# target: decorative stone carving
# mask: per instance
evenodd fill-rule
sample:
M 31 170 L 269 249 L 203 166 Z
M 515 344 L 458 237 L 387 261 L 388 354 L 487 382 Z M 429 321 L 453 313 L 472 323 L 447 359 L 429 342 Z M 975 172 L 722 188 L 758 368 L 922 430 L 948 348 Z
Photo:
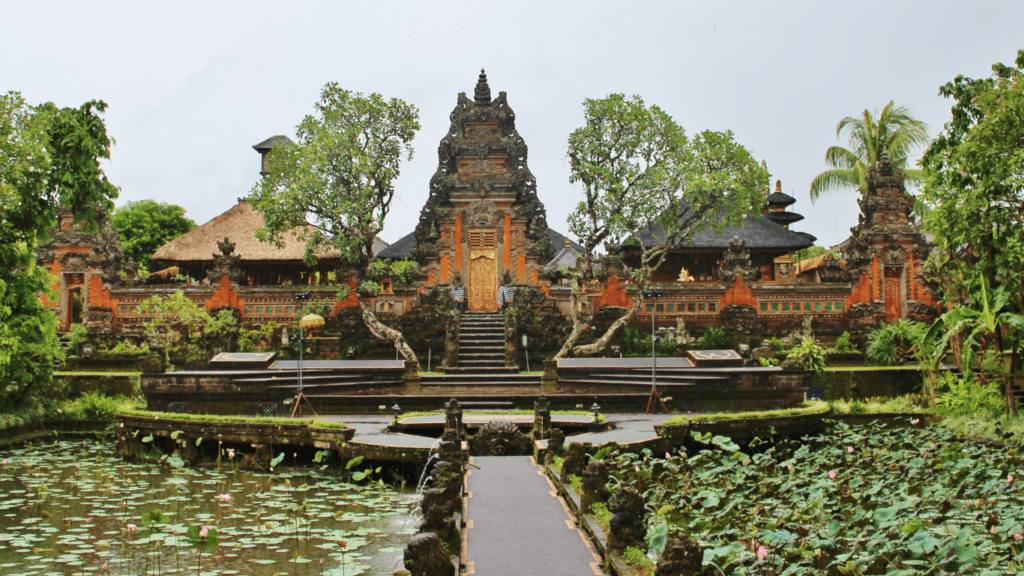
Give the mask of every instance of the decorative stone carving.
M 608 506 L 612 516 L 609 522 L 608 547 L 621 550 L 630 546 L 643 547 L 645 536 L 644 518 L 645 510 L 643 499 L 634 489 L 628 486 L 621 486 L 616 490 L 614 498 Z
M 747 283 L 760 279 L 761 273 L 752 263 L 749 252 L 745 247 L 745 241 L 736 236 L 728 243 L 728 248 L 724 255 L 724 259 L 717 272 L 718 279 L 730 284 L 734 282 L 738 273 Z
M 532 434 L 535 439 L 548 439 L 551 435 L 551 424 L 550 403 L 545 396 L 540 396 L 535 402 L 535 407 L 534 422 Z
M 573 475 L 580 476 L 582 473 L 587 462 L 587 455 L 585 445 L 577 443 L 573 443 L 568 446 L 563 464 L 560 478 L 563 483 L 568 482 L 568 476 Z
M 406 547 L 404 553 L 404 568 L 409 571 L 411 576 L 455 576 L 455 567 L 450 560 L 438 535 L 432 532 L 423 532 L 412 537 Z
M 655 576 L 698 576 L 703 574 L 703 550 L 692 536 L 687 535 L 680 539 L 672 538 L 668 539 L 661 559 L 656 566 Z
M 462 92 L 450 117 L 450 129 L 438 146 L 438 167 L 430 181 L 429 197 L 422 210 L 415 232 L 416 246 L 413 250 L 413 257 L 422 264 L 437 256 L 442 243 L 436 231 L 452 220 L 453 196 L 476 198 L 482 207 L 477 209 L 471 204 L 462 225 L 478 225 L 479 216 L 486 213 L 487 226 L 499 226 L 502 214 L 490 198 L 499 196 L 512 200 L 511 211 L 513 219 L 525 221 L 527 252 L 541 261 L 549 261 L 555 252 L 548 235 L 545 210 L 536 193 L 536 182 L 527 165 L 527 146 L 515 128 L 515 114 L 508 105 L 506 93 L 502 92 L 492 101 L 486 75 L 482 73 L 475 88 L 473 101 Z M 467 161 L 475 167 L 459 173 L 460 161 Z M 497 123 L 497 134 L 493 133 L 493 123 Z
M 222 276 L 227 276 L 232 283 L 240 283 L 243 278 L 241 266 L 241 256 L 233 254 L 235 243 L 230 241 L 226 236 L 223 241 L 217 241 L 217 247 L 221 254 L 213 253 L 213 266 L 207 273 L 207 277 L 211 283 L 215 283 L 219 281 Z
M 459 340 L 461 317 L 461 311 L 457 310 L 453 310 L 448 313 L 446 329 L 445 349 L 443 363 L 443 368 L 451 368 L 457 366 L 459 353 Z
M 601 460 L 590 461 L 582 475 L 582 482 L 581 509 L 584 514 L 591 513 L 591 508 L 594 503 L 603 502 L 607 501 L 610 493 L 606 485 L 609 479 L 609 470 L 607 464 Z
M 832 253 L 826 254 L 818 271 L 818 275 L 822 283 L 843 283 L 850 282 L 851 278 L 849 273 L 843 268 L 840 260 Z
M 477 456 L 517 456 L 525 454 L 530 448 L 531 444 L 530 439 L 521 433 L 516 425 L 506 419 L 498 419 L 487 422 L 469 441 L 471 455 Z

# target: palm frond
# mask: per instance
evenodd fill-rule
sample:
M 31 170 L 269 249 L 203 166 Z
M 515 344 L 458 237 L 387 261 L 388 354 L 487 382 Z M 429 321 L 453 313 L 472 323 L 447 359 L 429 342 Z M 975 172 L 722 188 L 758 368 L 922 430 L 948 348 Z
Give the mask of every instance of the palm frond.
M 855 171 L 851 170 L 835 168 L 836 169 L 826 170 L 815 177 L 810 184 L 810 197 L 813 204 L 822 194 L 847 188 L 856 188 L 860 185 L 859 180 Z

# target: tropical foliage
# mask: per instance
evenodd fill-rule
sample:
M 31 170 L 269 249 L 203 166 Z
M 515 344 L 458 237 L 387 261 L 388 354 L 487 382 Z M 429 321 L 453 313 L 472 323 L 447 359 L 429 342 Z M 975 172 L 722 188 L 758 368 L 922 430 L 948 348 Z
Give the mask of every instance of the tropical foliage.
M 903 170 L 906 181 L 912 184 L 922 184 L 923 175 L 921 170 L 907 168 L 908 157 L 918 148 L 928 144 L 927 126 L 922 122 L 913 118 L 909 109 L 890 102 L 881 110 L 872 112 L 866 109 L 858 116 L 846 116 L 836 125 L 836 138 L 841 138 L 845 135 L 850 147 L 832 146 L 826 151 L 825 161 L 831 168 L 815 177 L 810 184 L 810 197 L 813 203 L 824 193 L 848 188 L 865 190 L 868 170 L 876 165 L 883 154 L 887 154 L 894 166 Z
M 48 231 L 56 225 L 56 215 L 64 207 L 86 222 L 95 222 L 100 210 L 111 207 L 118 190 L 108 182 L 99 164 L 100 159 L 109 159 L 110 143 L 101 115 L 107 106 L 101 101 L 90 101 L 78 108 L 59 108 L 51 103 L 31 107 L 17 92 L 0 95 L 0 409 L 12 408 L 25 409 L 27 402 L 44 397 L 52 381 L 53 364 L 60 354 L 56 334 L 57 320 L 40 295 L 52 300 L 53 277 L 35 263 L 35 249 L 38 242 L 47 238 Z
M 417 108 L 399 99 L 386 100 L 378 94 L 365 95 L 343 89 L 333 82 L 322 89 L 314 114 L 306 116 L 298 127 L 296 145 L 276 145 L 268 155 L 266 177 L 254 186 L 249 198 L 254 208 L 263 213 L 264 227 L 257 233 L 260 239 L 280 246 L 287 234 L 297 231 L 306 242 L 306 260 L 312 263 L 326 250 L 338 250 L 342 259 L 355 267 L 357 285 L 373 277 L 373 240 L 381 232 L 391 208 L 401 159 L 412 157 L 411 141 L 420 127 Z M 392 342 L 407 360 L 416 361 L 416 357 L 400 332 L 381 323 L 363 294 L 359 294 L 359 301 L 364 323 L 375 337 Z
M 944 329 L 945 335 L 937 344 L 941 350 L 950 349 L 966 376 L 978 371 L 983 382 L 992 377 L 1001 382 L 1008 409 L 1014 412 L 1013 383 L 1024 373 L 1024 234 L 1024 171 L 1024 75 L 1024 49 L 1017 54 L 1016 67 L 996 63 L 990 78 L 973 79 L 960 76 L 940 88 L 940 94 L 954 100 L 953 116 L 926 152 L 921 162 L 929 175 L 922 196 L 925 206 L 925 227 L 935 234 L 935 248 L 928 264 L 933 277 L 937 278 L 946 304 L 952 309 L 944 315 L 932 336 Z
M 197 223 L 185 216 L 185 209 L 180 206 L 145 199 L 136 201 L 130 201 L 115 210 L 111 216 L 111 226 L 118 234 L 120 243 L 126 255 L 134 259 L 142 271 L 148 271 L 150 267 L 150 258 L 154 252 L 167 242 L 195 228 Z
M 573 326 L 557 356 L 597 354 L 639 311 L 640 299 L 597 340 L 584 346 L 575 344 L 588 326 L 589 302 L 584 288 L 593 277 L 597 249 L 603 244 L 616 248 L 630 242 L 640 250 L 631 272 L 633 282 L 645 286 L 672 247 L 683 243 L 703 226 L 717 229 L 740 223 L 745 215 L 756 214 L 768 184 L 768 173 L 756 163 L 747 150 L 735 141 L 731 132 L 706 131 L 688 139 L 683 128 L 656 105 L 647 106 L 640 97 L 614 94 L 602 99 L 587 99 L 584 103 L 584 125 L 572 132 L 567 143 L 571 182 L 582 186 L 583 198 L 569 216 L 569 229 L 584 245 L 576 267 L 569 271 L 572 284 L 570 314 Z M 654 227 L 661 229 L 659 234 L 650 234 Z
M 883 429 L 879 426 L 850 426 L 839 423 L 828 433 L 802 442 L 780 441 L 766 448 L 754 441 L 746 452 L 727 438 L 693 433 L 697 455 L 656 458 L 648 449 L 639 455 L 617 453 L 608 458 L 614 483 L 632 485 L 643 495 L 648 513 L 649 547 L 656 545 L 657 526 L 665 524 L 669 536 L 691 535 L 705 548 L 703 563 L 717 574 L 997 574 L 1016 573 L 1024 568 L 1024 490 L 1020 482 L 1024 461 L 1019 447 L 1001 448 L 958 440 L 954 433 L 940 427 Z

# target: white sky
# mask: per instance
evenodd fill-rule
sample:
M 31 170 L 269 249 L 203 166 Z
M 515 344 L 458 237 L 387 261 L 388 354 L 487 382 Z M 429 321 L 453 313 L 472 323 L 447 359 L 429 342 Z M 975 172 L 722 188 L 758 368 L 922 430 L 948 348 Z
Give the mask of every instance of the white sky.
M 324 83 L 335 80 L 344 88 L 405 99 L 420 108 L 422 128 L 414 142 L 417 155 L 403 166 L 395 206 L 382 236 L 390 242 L 413 230 L 437 164 L 436 150 L 459 92 L 471 94 L 481 67 L 486 68 L 493 97 L 505 90 L 529 149 L 529 163 L 553 228 L 566 232 L 565 220 L 580 194 L 569 182 L 564 146 L 569 133 L 582 123 L 582 100 L 617 92 L 636 94 L 668 111 L 691 134 L 705 129 L 730 130 L 754 154 L 798 201 L 791 209 L 807 217 L 791 228 L 815 234 L 826 247 L 846 238 L 857 219 L 856 193 L 834 194 L 811 206 L 807 192 L 810 179 L 826 168 L 823 158 L 841 118 L 894 100 L 928 123 L 933 136 L 949 118 L 950 103 L 937 96 L 939 86 L 959 75 L 986 77 L 993 62 L 1011 63 L 1024 43 L 1024 1 L 989 2 L 916 1 L 702 2 L 446 2 L 442 1 L 282 2 L 4 2 L 0 11 L 0 92 L 19 91 L 31 102 L 75 106 L 93 98 L 107 101 L 107 132 L 117 141 L 106 174 L 122 190 L 118 203 L 147 198 L 182 205 L 200 225 L 229 208 L 258 180 L 259 157 L 251 146 L 274 134 L 294 135 L 294 127 L 312 108 Z

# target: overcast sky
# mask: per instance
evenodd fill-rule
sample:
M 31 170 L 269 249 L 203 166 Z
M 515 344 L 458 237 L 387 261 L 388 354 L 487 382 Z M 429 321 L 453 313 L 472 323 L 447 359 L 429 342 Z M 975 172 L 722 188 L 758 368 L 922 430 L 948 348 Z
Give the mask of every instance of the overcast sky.
M 105 172 L 122 193 L 117 203 L 148 198 L 180 205 L 200 225 L 231 207 L 258 180 L 259 158 L 251 146 L 274 134 L 289 134 L 313 106 L 324 83 L 334 81 L 348 89 L 404 99 L 419 107 L 422 127 L 415 140 L 416 156 L 402 167 L 395 206 L 382 236 L 390 243 L 413 230 L 437 164 L 437 145 L 446 132 L 458 92 L 471 94 L 481 67 L 486 68 L 493 96 L 504 90 L 529 150 L 529 163 L 553 228 L 566 232 L 565 220 L 580 194 L 569 182 L 565 146 L 568 134 L 582 122 L 582 101 L 616 92 L 636 94 L 668 111 L 690 134 L 706 129 L 731 131 L 798 201 L 791 209 L 807 217 L 791 228 L 816 235 L 824 247 L 845 239 L 857 219 L 856 193 L 835 194 L 810 204 L 808 182 L 826 168 L 823 158 L 841 118 L 894 101 L 908 107 L 936 133 L 949 118 L 950 103 L 937 96 L 939 86 L 959 75 L 988 76 L 993 62 L 1011 63 L 1024 43 L 1024 1 L 964 2 L 939 1 L 683 2 L 448 2 L 424 0 L 413 2 L 32 2 L 5 2 L 0 10 L 0 92 L 19 91 L 31 102 L 75 106 L 93 98 L 107 101 L 106 125 L 116 144 Z

